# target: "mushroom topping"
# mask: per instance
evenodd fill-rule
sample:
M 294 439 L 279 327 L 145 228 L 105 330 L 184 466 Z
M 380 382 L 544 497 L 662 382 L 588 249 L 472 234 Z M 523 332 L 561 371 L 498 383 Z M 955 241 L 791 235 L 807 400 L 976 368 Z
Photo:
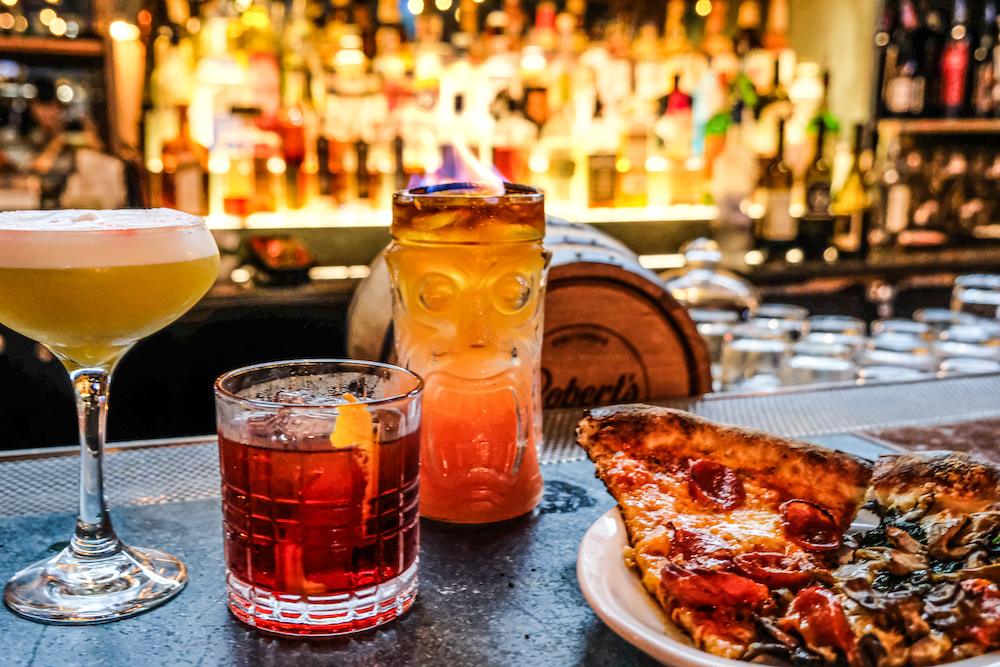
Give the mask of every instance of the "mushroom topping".
M 861 637 L 858 642 L 859 655 L 863 664 L 867 667 L 880 667 L 886 660 L 888 656 L 888 652 L 876 635 L 870 633 Z
M 762 633 L 768 635 L 782 644 L 792 648 L 796 648 L 800 646 L 800 642 L 795 637 L 779 628 L 777 624 L 771 619 L 764 617 L 757 617 L 756 622 Z
M 982 543 L 986 544 L 986 539 L 1000 527 L 1000 512 L 985 512 L 972 514 L 968 518 L 968 523 L 960 532 L 957 536 L 956 541 L 961 544 L 966 545 L 977 543 Z
M 933 505 L 935 498 L 933 491 L 929 491 L 919 497 L 915 505 L 903 515 L 902 520 L 909 522 L 914 522 L 924 517 Z
M 910 659 L 915 667 L 920 667 L 937 664 L 947 657 L 952 647 L 952 642 L 945 634 L 933 629 L 929 634 L 915 643 L 910 649 Z
M 941 606 L 953 601 L 961 591 L 960 584 L 953 582 L 946 582 L 936 585 L 924 598 L 925 605 Z
M 937 558 L 953 560 L 964 557 L 973 549 L 973 545 L 961 545 L 953 546 L 949 543 L 968 521 L 968 517 L 956 517 L 937 521 L 930 529 L 928 535 L 928 550 L 931 555 Z
M 886 528 L 886 534 L 891 543 L 899 549 L 907 554 L 918 554 L 922 549 L 922 545 L 906 531 L 896 526 L 890 526 Z
M 890 557 L 889 570 L 892 574 L 899 575 L 926 570 L 928 567 L 928 561 L 924 555 L 916 553 L 909 553 L 895 549 L 890 551 L 889 555 Z
M 989 565 L 989 553 L 982 549 L 979 549 L 972 552 L 965 560 L 964 569 L 971 569 L 980 568 Z
M 899 592 L 885 593 L 874 590 L 866 579 L 859 578 L 844 582 L 841 587 L 845 595 L 857 603 L 863 608 L 871 612 L 888 612 L 911 597 L 908 592 Z

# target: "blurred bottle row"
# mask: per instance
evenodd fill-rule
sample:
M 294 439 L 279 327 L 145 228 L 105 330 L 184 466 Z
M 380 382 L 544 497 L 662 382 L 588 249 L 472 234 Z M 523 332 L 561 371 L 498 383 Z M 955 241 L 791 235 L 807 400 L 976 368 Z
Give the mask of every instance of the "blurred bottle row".
M 437 0 L 438 13 L 413 0 L 401 14 L 392 3 L 379 3 L 376 21 L 362 6 L 326 12 L 306 0 L 282 3 L 256 0 L 206 6 L 194 16 L 167 2 L 166 15 L 140 14 L 138 21 L 152 53 L 145 124 L 145 149 L 152 201 L 199 213 L 249 214 L 290 209 L 352 205 L 386 207 L 392 191 L 425 174 L 449 169 L 456 140 L 508 180 L 540 186 L 555 207 L 637 207 L 712 203 L 729 206 L 745 227 L 756 210 L 780 207 L 780 195 L 755 194 L 776 155 L 788 163 L 795 183 L 803 183 L 821 125 L 831 167 L 838 123 L 826 109 L 824 79 L 818 65 L 798 62 L 787 44 L 787 0 L 727 2 L 669 0 L 663 27 L 624 17 L 593 26 L 584 25 L 585 3 L 571 0 L 560 13 L 553 2 L 539 2 L 532 26 L 515 0 L 505 0 L 501 9 L 479 17 L 474 0 Z M 785 207 L 805 206 L 805 194 L 797 184 Z M 447 42 L 441 38 L 454 10 L 458 28 Z M 840 162 L 845 177 L 850 157 Z M 412 40 L 403 23 L 412 21 Z
M 998 69 L 1000 27 L 998 20 L 996 0 L 887 0 L 882 7 L 883 11 L 876 37 L 879 94 L 878 107 L 880 117 L 923 118 L 945 117 L 952 118 L 972 117 L 985 118 L 1000 116 L 1000 81 Z

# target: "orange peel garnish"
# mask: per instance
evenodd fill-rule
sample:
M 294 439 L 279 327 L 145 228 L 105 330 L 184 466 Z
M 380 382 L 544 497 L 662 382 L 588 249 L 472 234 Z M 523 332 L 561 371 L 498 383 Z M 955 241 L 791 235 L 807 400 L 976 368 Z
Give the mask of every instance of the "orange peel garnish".
M 347 403 L 337 406 L 338 415 L 334 430 L 330 436 L 331 445 L 337 449 L 356 448 L 364 460 L 366 482 L 365 497 L 362 506 L 362 519 L 366 523 L 378 491 L 378 448 L 375 441 L 372 415 L 358 399 L 348 392 L 342 396 Z

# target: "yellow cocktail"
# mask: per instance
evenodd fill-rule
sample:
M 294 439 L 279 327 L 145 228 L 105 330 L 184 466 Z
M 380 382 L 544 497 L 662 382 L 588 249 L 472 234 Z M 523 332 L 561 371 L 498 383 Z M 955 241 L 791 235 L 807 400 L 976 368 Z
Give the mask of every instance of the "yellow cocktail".
M 217 276 L 219 260 L 216 244 L 202 219 L 164 209 L 116 211 L 49 211 L 0 213 L 0 323 L 48 346 L 66 366 L 75 392 L 80 428 L 81 457 L 80 508 L 75 535 L 63 552 L 16 573 L 4 589 L 4 600 L 14 611 L 33 620 L 63 623 L 89 623 L 113 620 L 136 614 L 169 600 L 185 586 L 187 575 L 183 564 L 162 551 L 126 547 L 114 533 L 104 501 L 102 469 L 107 404 L 111 370 L 131 345 L 180 317 L 205 294 Z
M 219 259 L 215 255 L 188 261 L 131 266 L 59 269 L 43 268 L 0 268 L 0 322 L 17 331 L 46 345 L 54 352 L 84 366 L 101 365 L 113 359 L 137 341 L 159 330 L 189 310 L 213 282 L 218 271 Z
M 395 195 L 392 232 L 394 241 L 385 255 L 394 287 L 394 329 L 398 362 L 425 378 L 421 456 L 421 515 L 454 523 L 482 523 L 508 519 L 529 512 L 541 499 L 543 484 L 536 457 L 536 445 L 541 439 L 539 378 L 545 255 L 542 245 L 544 218 L 541 196 L 533 191 L 496 198 L 447 193 L 415 194 L 411 191 Z

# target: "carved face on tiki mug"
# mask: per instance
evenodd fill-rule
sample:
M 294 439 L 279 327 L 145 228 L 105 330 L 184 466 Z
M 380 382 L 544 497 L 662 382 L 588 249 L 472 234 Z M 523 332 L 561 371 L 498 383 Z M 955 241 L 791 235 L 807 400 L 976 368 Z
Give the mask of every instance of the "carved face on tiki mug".
M 497 374 L 530 351 L 523 348 L 537 346 L 537 326 L 541 272 L 544 265 L 543 251 L 533 244 L 516 243 L 505 246 L 420 246 L 391 251 L 390 266 L 395 269 L 397 290 L 395 297 L 408 314 L 406 321 L 398 321 L 400 339 L 406 358 L 400 358 L 401 363 L 428 373 L 444 370 L 459 377 L 482 379 Z

